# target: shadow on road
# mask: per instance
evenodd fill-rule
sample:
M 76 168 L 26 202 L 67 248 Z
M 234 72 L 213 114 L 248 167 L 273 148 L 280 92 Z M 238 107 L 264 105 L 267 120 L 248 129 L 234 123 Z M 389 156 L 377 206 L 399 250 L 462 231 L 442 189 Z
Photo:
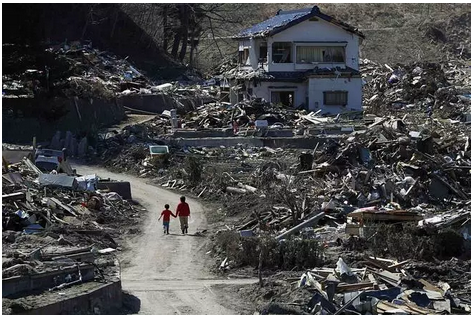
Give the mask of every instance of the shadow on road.
M 139 298 L 123 290 L 122 294 L 122 298 L 123 302 L 122 309 L 116 314 L 121 315 L 137 314 L 140 310 L 141 306 L 141 302 Z
M 177 236 L 182 237 L 186 236 L 199 237 L 204 237 L 204 235 L 202 234 L 194 233 L 196 234 L 191 234 L 189 233 L 184 235 L 180 233 L 169 233 L 168 236 Z M 167 236 L 167 234 L 162 234 L 162 236 Z

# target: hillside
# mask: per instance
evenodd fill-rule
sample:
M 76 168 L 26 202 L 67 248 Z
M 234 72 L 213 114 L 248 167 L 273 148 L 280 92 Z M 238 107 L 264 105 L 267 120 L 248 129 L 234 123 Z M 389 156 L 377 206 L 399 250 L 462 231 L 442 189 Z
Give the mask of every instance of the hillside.
M 94 47 L 128 59 L 152 79 L 173 80 L 179 78 L 190 66 L 209 75 L 214 67 L 237 56 L 237 43 L 230 38 L 240 30 L 274 15 L 280 9 L 285 10 L 314 6 L 308 3 L 286 4 L 266 4 L 262 3 L 244 4 L 229 3 L 221 4 L 137 4 L 4 4 L 3 43 L 27 44 L 34 46 L 45 43 L 58 44 L 79 40 L 92 42 Z M 471 58 L 471 4 L 333 4 L 323 3 L 318 6 L 324 12 L 358 28 L 367 36 L 361 47 L 361 57 L 387 64 Z
M 6 48 L 5 44 L 13 44 L 26 49 L 14 53 L 25 56 L 20 61 L 28 59 L 31 51 L 52 45 L 67 44 L 77 41 L 89 43 L 102 51 L 108 51 L 122 58 L 128 58 L 133 64 L 146 73 L 149 77 L 157 79 L 176 78 L 187 69 L 169 57 L 149 35 L 145 32 L 126 14 L 121 9 L 119 5 L 113 4 L 3 4 L 3 61 L 16 57 L 9 55 L 12 49 Z M 34 62 L 28 67 L 35 67 Z
M 365 3 L 343 4 L 334 4 L 320 3 L 319 7 L 322 11 L 356 27 L 360 29 L 366 36 L 361 48 L 361 57 L 383 63 L 407 63 L 419 61 L 436 61 L 459 58 L 467 59 L 471 58 L 471 4 L 369 4 Z M 229 36 L 257 21 L 261 21 L 275 14 L 279 9 L 286 10 L 309 7 L 316 4 L 258 4 L 254 7 L 247 5 L 233 15 L 244 15 L 250 11 L 249 18 L 239 25 L 229 23 L 226 28 L 217 30 L 217 36 Z M 209 61 L 218 59 L 219 51 L 212 49 L 205 49 L 215 45 L 210 41 L 201 42 L 200 65 L 204 68 L 213 66 L 208 64 Z M 219 46 L 223 47 L 226 53 L 236 53 L 236 44 L 224 39 L 218 41 Z

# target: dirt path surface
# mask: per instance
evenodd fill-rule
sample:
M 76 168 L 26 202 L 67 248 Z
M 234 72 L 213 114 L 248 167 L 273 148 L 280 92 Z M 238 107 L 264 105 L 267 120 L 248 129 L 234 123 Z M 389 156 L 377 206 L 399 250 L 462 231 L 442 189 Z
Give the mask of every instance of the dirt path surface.
M 148 218 L 144 220 L 142 235 L 128 242 L 122 258 L 122 288 L 140 299 L 140 314 L 208 314 L 212 315 L 231 314 L 240 314 L 243 310 L 236 310 L 238 305 L 235 297 L 211 289 L 211 285 L 238 284 L 248 284 L 256 282 L 256 279 L 225 279 L 217 278 L 210 273 L 205 262 L 206 256 L 204 250 L 206 239 L 193 234 L 206 228 L 207 224 L 202 207 L 197 201 L 187 198 L 191 211 L 191 216 L 189 220 L 189 234 L 182 236 L 180 232 L 178 219 L 172 219 L 170 225 L 170 235 L 164 235 L 161 222 L 157 221 L 164 204 L 169 203 L 172 210 L 175 210 L 179 195 L 146 183 L 144 179 L 124 174 L 116 174 L 98 167 L 73 164 L 79 174 L 96 174 L 101 177 L 131 182 L 132 197 L 148 209 Z M 220 302 L 225 302 L 223 307 Z

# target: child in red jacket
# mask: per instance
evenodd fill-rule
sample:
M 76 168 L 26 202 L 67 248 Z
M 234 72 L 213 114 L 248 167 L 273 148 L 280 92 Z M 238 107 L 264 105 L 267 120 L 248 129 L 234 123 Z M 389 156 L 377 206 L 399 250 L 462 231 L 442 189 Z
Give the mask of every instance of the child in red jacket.
M 179 216 L 181 227 L 182 233 L 183 235 L 188 233 L 188 219 L 190 215 L 190 209 L 188 203 L 186 203 L 186 197 L 182 196 L 176 210 L 176 216 Z
M 161 215 L 158 220 L 159 222 L 163 215 L 163 220 L 164 234 L 169 234 L 169 228 L 170 220 L 170 216 L 176 217 L 170 209 L 169 211 L 169 205 L 167 204 L 165 204 L 165 210 L 162 211 Z

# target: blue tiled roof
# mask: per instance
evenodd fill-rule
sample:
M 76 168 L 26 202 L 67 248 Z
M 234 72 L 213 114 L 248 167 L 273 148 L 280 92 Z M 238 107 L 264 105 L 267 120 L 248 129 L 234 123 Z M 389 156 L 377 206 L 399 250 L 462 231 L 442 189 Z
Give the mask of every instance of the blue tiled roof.
M 240 32 L 236 37 L 239 38 L 244 37 L 259 36 L 263 36 L 263 33 L 272 31 L 278 28 L 284 27 L 291 22 L 295 21 L 303 17 L 305 17 L 311 14 L 311 8 L 306 9 L 290 11 L 279 11 L 278 14 L 269 19 L 262 22 Z
M 237 39 L 255 37 L 264 37 L 273 35 L 310 18 L 315 16 L 334 24 L 350 32 L 352 32 L 364 38 L 364 35 L 353 27 L 328 15 L 321 13 L 318 7 L 314 6 L 315 7 L 289 11 L 283 11 L 279 10 L 277 14 L 271 18 L 255 25 L 240 32 L 232 38 Z

